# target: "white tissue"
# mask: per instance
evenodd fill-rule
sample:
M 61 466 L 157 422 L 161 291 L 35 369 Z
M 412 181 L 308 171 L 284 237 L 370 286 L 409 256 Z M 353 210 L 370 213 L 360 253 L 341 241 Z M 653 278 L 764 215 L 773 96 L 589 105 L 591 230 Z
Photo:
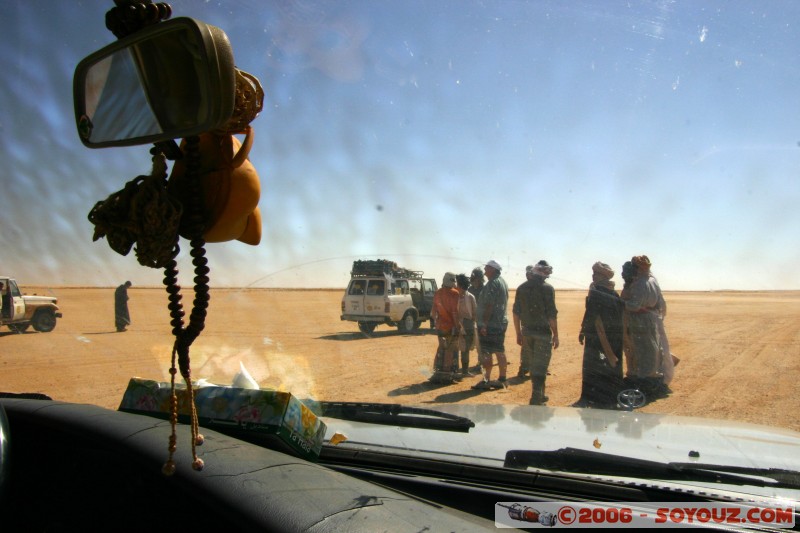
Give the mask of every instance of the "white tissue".
M 232 383 L 232 387 L 247 389 L 260 389 L 259 385 L 250 374 L 243 365 L 240 361 L 240 370 L 235 376 Z

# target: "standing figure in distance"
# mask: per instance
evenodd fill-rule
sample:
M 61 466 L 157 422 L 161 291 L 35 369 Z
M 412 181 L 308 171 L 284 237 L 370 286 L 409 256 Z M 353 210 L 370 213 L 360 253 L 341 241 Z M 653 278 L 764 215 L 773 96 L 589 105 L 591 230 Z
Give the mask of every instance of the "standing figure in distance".
M 462 327 L 459 335 L 459 347 L 461 359 L 461 375 L 464 377 L 475 376 L 470 371 L 469 365 L 470 351 L 475 348 L 475 338 L 477 306 L 477 302 L 475 296 L 468 290 L 470 286 L 470 281 L 464 273 L 457 276 L 457 286 L 459 294 L 458 308 L 459 324 Z
M 130 325 L 131 321 L 128 306 L 128 302 L 129 298 L 127 290 L 133 284 L 129 281 L 126 282 L 117 287 L 115 291 L 114 301 L 115 315 L 115 323 L 116 331 L 119 332 L 126 331 L 127 326 Z
M 544 259 L 533 266 L 533 276 L 517 288 L 513 310 L 513 316 L 517 339 L 517 344 L 521 346 L 524 353 L 523 358 L 528 361 L 532 384 L 532 392 L 529 405 L 545 405 L 549 398 L 545 393 L 545 384 L 553 349 L 558 349 L 559 343 L 557 321 L 557 312 L 554 288 L 545 280 L 552 274 L 553 268 Z
M 478 300 L 477 316 L 480 347 L 479 358 L 484 371 L 483 380 L 472 387 L 481 390 L 492 389 L 492 383 L 490 379 L 493 366 L 493 360 L 492 353 L 496 355 L 499 369 L 498 386 L 505 388 L 507 367 L 507 361 L 504 344 L 505 337 L 508 324 L 507 313 L 508 291 L 507 284 L 501 276 L 502 267 L 495 260 L 490 260 L 483 268 L 488 281 L 481 291 Z
M 456 282 L 456 275 L 448 271 L 443 278 L 442 287 L 438 289 L 434 295 L 431 316 L 434 321 L 438 338 L 438 345 L 434 363 L 434 372 L 429 381 L 435 383 L 451 383 L 455 380 L 461 381 L 461 376 L 457 376 L 455 372 L 457 364 L 458 346 L 457 342 L 460 329 L 458 322 L 458 309 L 459 291 L 455 288 Z
M 469 280 L 470 284 L 468 290 L 474 297 L 477 303 L 480 294 L 485 284 L 485 277 L 483 269 L 477 267 L 472 270 Z M 480 359 L 480 339 L 479 335 L 475 335 L 475 348 L 478 355 L 478 359 Z M 479 360 L 476 365 L 471 370 L 476 373 L 480 373 L 482 368 Z
M 609 265 L 597 261 L 592 267 L 592 281 L 585 302 L 585 311 L 579 335 L 579 343 L 584 346 L 583 356 L 581 397 L 572 407 L 590 407 L 612 409 L 616 407 L 618 394 L 622 387 L 623 328 L 622 323 L 623 303 L 614 289 L 614 271 Z
M 5 295 L 5 287 L 3 282 L 0 282 L 0 317 L 5 316 L 9 316 L 6 311 L 4 302 L 6 298 Z
M 623 347 L 625 362 L 625 370 L 624 375 L 627 380 L 634 379 L 636 375 L 636 357 L 634 352 L 634 348 L 630 332 L 630 312 L 623 305 Z M 636 267 L 631 261 L 627 261 L 622 265 L 621 276 L 623 278 L 624 284 L 620 296 L 623 301 L 629 299 L 630 289 L 636 275 Z
M 657 280 L 650 272 L 651 262 L 646 255 L 632 257 L 631 262 L 636 268 L 636 274 L 629 291 L 625 291 L 624 296 L 625 308 L 629 311 L 628 326 L 636 362 L 635 382 L 645 394 L 648 401 L 666 395 L 668 390 L 665 384 L 662 369 L 662 338 L 660 332 L 661 317 L 666 316 L 666 304 Z
M 530 360 L 532 353 L 521 346 L 520 353 L 520 366 L 516 377 L 525 381 L 526 375 L 530 373 L 531 362 Z M 532 281 L 534 266 L 529 264 L 526 268 L 526 281 Z

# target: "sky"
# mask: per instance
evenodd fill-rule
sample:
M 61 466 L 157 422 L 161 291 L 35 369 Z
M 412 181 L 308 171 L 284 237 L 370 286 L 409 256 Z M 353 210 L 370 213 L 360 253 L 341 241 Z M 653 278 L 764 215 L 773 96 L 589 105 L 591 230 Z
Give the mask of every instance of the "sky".
M 468 1 L 288 1 L 232 0 L 224 2 L 172 1 L 173 17 L 189 16 L 221 28 L 230 38 L 237 67 L 259 78 L 266 93 L 264 109 L 253 122 L 255 141 L 249 156 L 261 179 L 262 242 L 256 246 L 233 242 L 207 244 L 211 286 L 344 288 L 353 260 L 382 258 L 439 279 L 446 271 L 467 272 L 494 258 L 511 287 L 524 281 L 524 267 L 545 258 L 555 269 L 550 280 L 558 289 L 586 288 L 594 261 L 604 261 L 617 270 L 634 255 L 648 254 L 663 290 L 800 290 L 800 128 L 800 3 L 791 1 L 647 2 Z M 138 286 L 160 286 L 164 273 L 113 251 L 105 240 L 92 241 L 91 207 L 150 169 L 149 146 L 88 149 L 80 143 L 74 119 L 72 85 L 75 66 L 84 56 L 116 40 L 103 23 L 113 1 L 5 0 L 0 26 L 3 106 L 0 110 L 0 158 L 7 166 L 0 179 L 0 272 L 26 285 L 115 286 L 127 278 Z M 187 242 L 181 241 L 179 264 L 183 285 L 192 283 Z

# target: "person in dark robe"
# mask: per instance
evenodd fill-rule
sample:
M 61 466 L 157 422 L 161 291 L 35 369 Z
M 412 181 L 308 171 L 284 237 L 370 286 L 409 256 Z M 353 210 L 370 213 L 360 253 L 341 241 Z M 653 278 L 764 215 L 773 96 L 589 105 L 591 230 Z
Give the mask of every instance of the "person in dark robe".
M 623 334 L 622 317 L 624 304 L 614 289 L 613 277 L 614 272 L 606 263 L 596 262 L 592 268 L 593 276 L 585 306 L 585 312 L 578 341 L 584 346 L 583 356 L 581 398 L 572 406 L 612 409 L 616 407 L 618 392 L 622 389 L 623 347 Z
M 125 331 L 131 322 L 128 306 L 129 297 L 127 291 L 127 289 L 133 284 L 129 281 L 126 282 L 117 287 L 115 291 L 114 301 L 115 303 L 115 325 L 117 332 Z

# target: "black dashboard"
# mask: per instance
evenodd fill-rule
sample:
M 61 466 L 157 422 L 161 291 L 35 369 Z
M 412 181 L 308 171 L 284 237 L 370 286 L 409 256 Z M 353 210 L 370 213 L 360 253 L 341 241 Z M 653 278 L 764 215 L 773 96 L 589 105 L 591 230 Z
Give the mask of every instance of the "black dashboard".
M 0 402 L 7 419 L 0 502 L 3 530 L 51 531 L 96 529 L 168 531 L 221 528 L 225 531 L 445 531 L 471 531 L 495 528 L 492 521 L 320 465 L 203 428 L 205 439 L 201 452 L 206 466 L 201 472 L 192 471 L 188 437 L 188 426 L 179 426 L 176 474 L 167 478 L 160 469 L 166 459 L 170 425 L 162 420 L 85 405 L 40 400 L 2 398 Z

